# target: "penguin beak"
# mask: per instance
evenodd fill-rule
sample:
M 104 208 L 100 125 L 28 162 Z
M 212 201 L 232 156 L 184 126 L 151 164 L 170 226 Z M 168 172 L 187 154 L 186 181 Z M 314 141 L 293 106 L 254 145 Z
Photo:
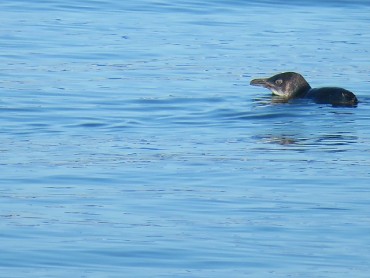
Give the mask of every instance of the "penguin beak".
M 285 97 L 285 94 L 278 89 L 274 84 L 269 81 L 269 78 L 258 78 L 260 79 L 255 79 L 251 80 L 250 85 L 263 87 L 271 91 L 272 93 L 272 94 Z
M 269 86 L 269 82 L 268 84 L 267 78 L 261 78 L 259 79 L 255 79 L 251 80 L 250 85 L 254 86 L 258 86 L 268 88 Z

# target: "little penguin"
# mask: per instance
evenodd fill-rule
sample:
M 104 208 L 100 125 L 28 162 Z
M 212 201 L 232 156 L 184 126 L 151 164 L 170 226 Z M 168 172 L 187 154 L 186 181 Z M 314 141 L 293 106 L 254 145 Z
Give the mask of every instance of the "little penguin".
M 285 100 L 289 100 L 297 98 L 301 98 L 312 99 L 315 103 L 322 104 L 331 104 L 334 106 L 356 106 L 358 102 L 357 97 L 351 92 L 345 89 L 337 87 L 333 87 L 311 88 L 311 87 L 301 74 L 293 72 L 285 72 L 273 76 L 269 78 L 260 78 L 251 80 L 250 85 L 257 86 L 261 86 L 270 90 L 273 94 L 281 97 Z

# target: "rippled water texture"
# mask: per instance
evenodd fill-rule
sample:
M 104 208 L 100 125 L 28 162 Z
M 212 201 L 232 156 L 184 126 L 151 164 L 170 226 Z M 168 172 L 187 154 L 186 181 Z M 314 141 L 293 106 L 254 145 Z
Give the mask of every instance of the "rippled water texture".
M 367 1 L 153 1 L 149 0 L 129 1 L 47 1 L 12 0 L 0 2 L 0 172 L 0 277 L 368 277 L 370 256 L 370 150 L 369 46 L 370 6 Z M 270 93 L 266 89 L 248 86 L 252 78 L 269 76 L 282 71 L 298 71 L 314 86 L 341 86 L 356 93 L 360 101 L 357 108 L 337 108 L 305 102 L 285 104 L 272 102 Z

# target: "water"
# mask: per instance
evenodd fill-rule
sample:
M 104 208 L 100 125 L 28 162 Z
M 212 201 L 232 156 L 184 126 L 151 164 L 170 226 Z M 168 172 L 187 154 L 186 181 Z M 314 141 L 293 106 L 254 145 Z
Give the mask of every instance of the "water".
M 368 30 L 370 6 L 366 1 L 289 2 L 263 1 L 83 1 L 35 1 L 17 0 L 0 3 L 1 74 L 0 85 L 0 201 L 0 277 L 355 277 L 368 277 L 370 249 L 370 197 L 369 51 L 370 35 Z M 336 85 L 354 91 L 361 102 L 357 108 L 337 108 L 309 103 L 273 104 L 269 92 L 249 85 L 250 79 L 274 74 L 282 71 L 299 71 L 313 86 Z

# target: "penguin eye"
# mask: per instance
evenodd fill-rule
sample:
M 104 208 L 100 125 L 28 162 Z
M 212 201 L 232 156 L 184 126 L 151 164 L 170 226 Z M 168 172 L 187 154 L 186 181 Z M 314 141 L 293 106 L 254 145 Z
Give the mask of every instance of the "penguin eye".
M 281 79 L 277 79 L 275 82 L 276 85 L 281 85 L 283 82 L 283 80 Z

